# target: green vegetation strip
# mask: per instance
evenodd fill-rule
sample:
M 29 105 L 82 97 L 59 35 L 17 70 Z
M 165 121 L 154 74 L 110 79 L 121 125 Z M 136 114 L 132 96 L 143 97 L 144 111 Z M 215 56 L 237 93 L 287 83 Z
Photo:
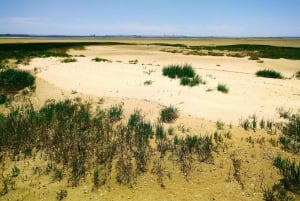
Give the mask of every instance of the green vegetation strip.
M 260 70 L 256 72 L 256 76 L 261 77 L 271 78 L 278 79 L 282 79 L 284 78 L 281 73 L 273 70 L 267 69 L 263 69 L 265 70 Z
M 197 50 L 199 51 L 204 50 L 211 51 L 215 50 L 222 51 L 237 52 L 241 52 L 245 53 L 246 56 L 250 56 L 251 58 L 257 60 L 258 58 L 262 58 L 281 59 L 279 58 L 298 60 L 300 59 L 300 48 L 296 47 L 284 47 L 267 45 L 263 45 L 241 44 L 232 45 L 220 46 L 189 46 L 182 44 L 177 44 L 157 43 L 153 43 L 153 45 L 156 45 L 170 47 L 176 47 L 193 50 Z M 242 56 L 242 55 L 235 53 L 237 54 L 230 55 L 233 56 Z
M 64 57 L 71 56 L 66 53 L 70 49 L 81 49 L 85 46 L 100 45 L 104 46 L 115 45 L 133 45 L 133 43 L 108 42 L 62 42 L 60 43 L 56 42 L 50 43 L 28 43 L 0 44 L 0 64 L 4 62 L 5 60 L 10 59 L 16 59 L 18 63 L 22 62 L 25 58 L 44 57 Z

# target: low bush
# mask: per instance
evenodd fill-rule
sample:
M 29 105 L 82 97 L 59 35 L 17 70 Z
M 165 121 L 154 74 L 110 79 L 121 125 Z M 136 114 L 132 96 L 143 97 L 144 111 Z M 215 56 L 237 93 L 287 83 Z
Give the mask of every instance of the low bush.
M 184 77 L 193 78 L 196 74 L 194 70 L 191 65 L 187 64 L 183 64 L 185 65 L 170 65 L 163 68 L 163 75 L 173 79 L 176 78 L 180 78 Z
M 217 89 L 219 91 L 223 93 L 228 93 L 229 92 L 229 88 L 224 84 L 218 84 Z
M 162 122 L 169 123 L 173 122 L 174 121 L 179 117 L 178 113 L 178 109 L 172 106 L 168 106 L 161 110 L 160 115 Z
M 293 192 L 300 193 L 300 163 L 297 164 L 295 161 L 291 161 L 290 159 L 286 158 L 282 158 L 281 156 L 277 156 L 273 161 L 274 166 L 278 168 L 284 177 L 285 178 L 281 179 L 281 182 L 285 188 L 292 191 Z
M 107 62 L 111 63 L 112 61 L 107 59 L 96 57 L 97 58 L 93 58 L 92 61 L 99 62 Z
M 67 63 L 76 62 L 77 60 L 77 59 L 69 57 L 67 58 L 66 58 L 60 61 L 63 63 Z
M 0 89 L 5 91 L 8 92 L 13 91 L 17 91 L 23 89 L 27 87 L 33 86 L 35 83 L 35 77 L 28 72 L 26 71 L 14 69 L 7 69 L 3 71 L 0 71 Z
M 5 103 L 7 99 L 7 96 L 4 94 L 0 94 L 0 105 Z
M 272 78 L 279 79 L 283 79 L 283 77 L 281 73 L 273 70 L 267 69 L 263 69 L 265 70 L 260 70 L 256 72 L 256 76 L 261 77 Z
M 295 75 L 296 78 L 300 79 L 300 71 L 297 71 Z

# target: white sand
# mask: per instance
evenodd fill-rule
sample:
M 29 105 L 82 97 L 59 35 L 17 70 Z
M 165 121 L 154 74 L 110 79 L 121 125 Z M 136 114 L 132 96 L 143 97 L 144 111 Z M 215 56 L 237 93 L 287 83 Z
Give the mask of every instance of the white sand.
M 285 77 L 291 77 L 300 67 L 300 61 L 295 61 L 282 59 L 278 60 L 264 59 L 264 63 L 260 64 L 255 61 L 251 61 L 246 58 L 240 58 L 184 55 L 161 52 L 158 47 L 148 46 L 95 46 L 79 51 L 70 51 L 74 55 L 86 54 L 86 57 L 78 57 L 76 63 L 61 63 L 59 58 L 33 59 L 29 66 L 20 66 L 27 69 L 39 68 L 37 76 L 64 90 L 72 90 L 89 95 L 104 97 L 123 97 L 154 101 L 166 105 L 173 105 L 185 112 L 195 116 L 215 121 L 220 119 L 227 122 L 238 123 L 239 119 L 254 114 L 267 119 L 277 119 L 276 108 L 281 107 L 297 110 L 300 108 L 300 81 L 294 78 L 284 80 L 261 78 L 255 77 L 255 72 L 260 69 L 268 68 L 280 71 Z M 190 63 L 203 78 L 207 81 L 207 85 L 200 85 L 192 88 L 180 86 L 179 80 L 172 80 L 162 75 L 162 66 L 169 64 L 183 64 Z M 225 83 L 230 89 L 228 94 L 219 93 L 216 89 L 218 83 Z M 112 63 L 95 62 L 90 60 L 96 56 L 112 60 Z M 128 64 L 128 60 L 138 59 L 138 64 Z M 145 80 L 153 80 L 152 84 L 148 86 L 143 85 Z M 206 89 L 214 89 L 208 93 Z M 148 75 L 149 70 L 155 71 Z

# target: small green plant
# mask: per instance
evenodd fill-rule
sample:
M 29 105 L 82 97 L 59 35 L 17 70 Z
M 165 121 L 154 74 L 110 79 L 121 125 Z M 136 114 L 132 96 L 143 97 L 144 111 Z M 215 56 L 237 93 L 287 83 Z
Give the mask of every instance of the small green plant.
M 259 60 L 260 58 L 258 56 L 254 55 L 250 55 L 249 60 Z
M 185 64 L 183 65 L 169 65 L 163 68 L 163 75 L 173 79 L 177 77 L 180 78 L 186 77 L 189 78 L 193 78 L 196 74 L 194 70 L 190 64 Z
M 60 61 L 63 63 L 68 63 L 75 62 L 78 60 L 75 58 L 68 57 Z
M 218 84 L 217 89 L 219 91 L 223 93 L 228 93 L 229 92 L 229 88 L 224 84 Z
M 67 194 L 68 196 L 67 190 L 63 189 L 57 192 L 57 196 L 56 197 L 58 201 L 60 201 L 67 197 Z
M 265 128 L 265 125 L 266 123 L 264 119 L 261 119 L 260 124 L 260 128 L 263 129 Z
M 131 64 L 137 64 L 138 62 L 138 60 L 136 59 L 134 60 L 129 60 L 128 63 Z
M 17 177 L 20 173 L 20 169 L 16 166 L 14 164 L 14 167 L 12 169 L 12 177 Z
M 20 90 L 33 85 L 35 84 L 35 77 L 29 73 L 30 72 L 14 69 L 7 69 L 3 71 L 0 71 L 0 89 L 1 89 L 7 92 Z
M 244 128 L 244 130 L 249 130 L 250 126 L 250 121 L 247 119 L 244 120 L 240 122 L 240 126 Z
M 276 71 L 268 69 L 263 69 L 265 70 L 260 70 L 256 72 L 256 76 L 260 77 L 271 78 L 279 79 L 283 79 L 283 78 L 282 74 Z
M 0 94 L 0 105 L 5 103 L 7 99 L 7 96 L 4 94 Z
M 174 121 L 178 118 L 179 114 L 178 116 L 178 109 L 172 106 L 168 106 L 168 107 L 163 108 L 160 113 L 160 115 L 162 122 L 169 123 L 173 122 Z
M 113 61 L 103 58 L 95 57 L 97 58 L 93 58 L 92 61 L 99 62 L 106 62 L 110 63 Z
M 144 83 L 144 85 L 150 85 L 154 82 L 151 80 L 146 80 Z
M 120 103 L 119 105 L 115 105 L 108 109 L 108 115 L 111 122 L 113 122 L 118 121 L 122 119 L 123 109 L 123 107 Z
M 298 71 L 295 73 L 295 77 L 299 79 L 300 79 L 300 71 Z
M 225 124 L 225 123 L 220 120 L 219 119 L 216 123 L 216 128 L 219 130 L 223 129 Z
M 293 192 L 299 192 L 300 190 L 300 163 L 296 163 L 295 161 L 291 161 L 291 160 L 287 158 L 283 158 L 279 155 L 280 156 L 275 157 L 273 161 L 273 165 L 278 168 L 284 177 L 281 181 L 281 182 L 285 188 L 290 190 Z
M 54 171 L 54 180 L 59 181 L 61 181 L 63 178 L 63 173 L 62 169 L 60 169 L 56 168 Z
M 99 169 L 95 169 L 93 175 L 93 182 L 96 187 L 99 187 L 100 183 L 99 182 L 99 177 L 100 173 L 99 175 Z

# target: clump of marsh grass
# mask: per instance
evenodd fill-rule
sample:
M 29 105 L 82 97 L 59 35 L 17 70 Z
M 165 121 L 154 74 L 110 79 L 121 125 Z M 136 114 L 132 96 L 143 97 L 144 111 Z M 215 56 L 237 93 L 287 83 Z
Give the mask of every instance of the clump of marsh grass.
M 110 63 L 113 61 L 103 58 L 95 57 L 97 58 L 93 58 L 92 61 L 99 62 L 106 62 Z
M 299 79 L 300 79 L 300 71 L 298 71 L 295 73 L 295 77 Z
M 201 84 L 205 84 L 205 83 L 199 75 L 197 75 L 195 71 L 190 64 L 179 65 L 175 64 L 177 65 L 170 65 L 163 68 L 163 75 L 168 77 L 172 79 L 179 78 L 180 80 L 180 84 L 184 86 L 190 86 L 192 87 Z
M 260 77 L 271 78 L 278 79 L 282 79 L 284 78 L 281 73 L 274 70 L 266 69 L 262 70 L 260 70 L 256 72 L 256 76 Z
M 160 113 L 160 117 L 162 122 L 169 123 L 173 122 L 174 121 L 179 117 L 178 110 L 178 109 L 173 106 L 170 106 L 163 108 Z
M 138 62 L 138 60 L 136 59 L 134 60 L 129 60 L 128 63 L 131 64 L 137 64 Z
M 144 85 L 150 85 L 154 82 L 151 80 L 146 80 L 144 83 Z
M 7 69 L 3 71 L 0 71 L 0 89 L 6 91 L 17 91 L 23 89 L 27 87 L 33 86 L 35 83 L 35 77 L 30 73 L 27 71 L 20 70 L 16 69 Z
M 76 58 L 68 57 L 60 61 L 63 63 L 66 63 L 77 62 L 77 59 Z
M 224 84 L 220 84 L 220 82 L 217 87 L 217 90 L 223 93 L 228 93 L 229 92 L 229 88 Z

